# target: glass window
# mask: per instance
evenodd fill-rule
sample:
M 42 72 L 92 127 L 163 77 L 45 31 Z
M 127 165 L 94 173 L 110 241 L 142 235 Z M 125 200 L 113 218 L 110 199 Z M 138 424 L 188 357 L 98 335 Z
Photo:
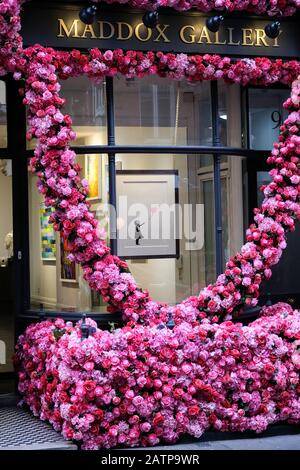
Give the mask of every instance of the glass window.
M 0 147 L 3 148 L 7 147 L 7 115 L 6 96 L 6 83 L 0 80 Z
M 12 168 L 10 160 L 0 160 L 0 300 L 1 304 L 0 327 L 0 378 L 2 373 L 13 371 L 12 356 L 14 352 L 14 347 L 15 341 L 13 303 L 14 299 L 13 288 L 13 227 L 12 188 Z
M 214 207 L 212 157 L 205 157 L 210 159 L 210 165 L 205 167 L 200 165 L 202 157 L 198 155 L 116 155 L 117 178 L 128 171 L 133 173 L 134 190 L 127 188 L 125 194 L 118 191 L 118 197 L 127 197 L 128 204 L 126 210 L 128 227 L 139 217 L 141 238 L 138 246 L 134 232 L 130 242 L 134 247 L 136 256 L 126 258 L 130 269 L 139 285 L 148 289 L 153 297 L 158 301 L 176 303 L 190 295 L 197 294 L 199 289 L 215 279 Z M 31 300 L 32 308 L 59 311 L 84 311 L 105 312 L 106 308 L 97 293 L 91 291 L 83 279 L 81 270 L 69 264 L 67 258 L 68 247 L 64 242 L 52 229 L 48 222 L 49 213 L 42 202 L 42 198 L 36 189 L 36 176 L 29 174 Z M 89 178 L 91 191 L 89 199 L 100 225 L 108 232 L 108 158 L 95 155 L 82 155 L 77 158 L 82 167 L 82 174 Z M 162 232 L 168 239 L 162 238 L 170 250 L 169 257 L 144 257 L 145 243 L 159 246 Z M 155 186 L 155 192 L 145 191 L 145 174 L 155 179 L 157 174 L 175 174 L 176 178 L 167 185 L 159 184 Z M 226 225 L 228 221 L 226 198 L 227 185 L 226 172 L 222 171 L 222 188 L 224 235 L 224 252 L 228 241 Z M 177 241 L 173 244 L 164 230 L 171 226 L 172 214 L 176 214 Z M 124 221 L 124 212 L 118 211 L 118 229 Z M 133 213 L 136 202 L 141 212 L 145 206 L 146 213 Z M 171 203 L 179 202 L 174 212 Z M 166 183 L 164 175 L 159 183 Z M 161 215 L 157 219 L 158 211 Z
M 66 100 L 62 109 L 63 113 L 71 116 L 72 120 L 72 128 L 76 133 L 77 139 L 71 142 L 71 145 L 81 146 L 88 145 L 107 145 L 106 115 L 106 104 L 105 83 L 104 81 L 97 84 L 94 83 L 86 77 L 77 77 L 61 81 L 61 87 L 60 96 Z M 30 149 L 35 147 L 37 141 L 33 140 L 28 143 Z
M 212 141 L 210 82 L 193 84 L 182 81 L 177 81 L 152 76 L 141 79 L 127 79 L 120 77 L 114 80 L 115 109 L 116 143 L 132 145 L 210 145 Z
M 127 260 L 130 270 L 141 287 L 147 288 L 154 299 L 175 304 L 188 296 L 197 294 L 202 287 L 216 280 L 216 265 L 213 156 L 209 154 L 141 154 L 116 154 L 118 219 L 118 255 Z M 136 80 L 117 77 L 114 82 L 115 128 L 116 144 L 141 146 L 190 145 L 212 145 L 211 83 L 207 82 L 192 84 L 154 77 Z M 105 312 L 106 308 L 97 293 L 91 291 L 82 278 L 81 270 L 69 264 L 67 258 L 68 246 L 58 235 L 53 233 L 47 222 L 49 214 L 36 190 L 36 177 L 30 174 L 29 181 L 31 280 L 31 301 L 33 307 L 53 310 Z M 62 96 L 68 99 L 63 110 L 72 116 L 74 129 L 77 133 L 77 146 L 102 145 L 107 143 L 105 104 L 105 84 L 93 85 L 85 78 L 75 78 L 63 83 Z M 100 224 L 109 234 L 108 183 L 108 156 L 86 154 L 78 157 L 83 176 L 89 180 L 90 186 L 89 202 Z M 242 227 L 242 220 L 232 222 L 233 214 L 232 193 L 237 197 L 236 169 L 231 173 L 239 157 L 221 156 L 221 182 L 223 241 L 223 265 L 236 248 L 236 237 L 231 234 L 232 227 Z M 239 86 L 219 85 L 219 114 L 220 138 L 223 145 L 239 145 L 240 131 Z M 125 196 L 128 203 L 127 212 L 122 212 L 120 200 Z M 173 228 L 168 240 L 163 237 L 164 230 Z M 134 204 L 140 205 L 139 212 L 132 213 Z M 120 233 L 125 230 L 123 224 L 128 231 L 121 241 Z M 99 102 L 98 113 L 95 106 L 95 95 Z
M 201 165 L 202 155 L 152 155 L 140 154 L 132 156 L 123 155 L 119 157 L 118 188 L 119 205 L 126 199 L 127 220 L 126 231 L 128 238 L 123 242 L 118 241 L 118 254 L 127 260 L 130 270 L 140 286 L 148 289 L 153 298 L 159 301 L 174 304 L 181 301 L 190 295 L 198 294 L 200 288 L 205 286 L 208 279 L 215 277 L 214 210 L 212 156 L 206 156 L 206 161 L 209 160 L 210 165 L 204 179 Z M 124 233 L 124 209 L 118 210 L 119 235 Z M 173 220 L 175 220 L 176 232 L 178 238 L 177 247 L 172 243 L 172 235 Z M 160 249 L 169 250 L 173 257 L 159 257 Z M 173 213 L 172 208 L 177 191 L 178 210 Z M 175 172 L 178 178 L 168 179 L 168 172 Z M 157 258 L 151 258 L 151 250 L 157 254 Z M 150 253 L 150 257 L 143 257 L 143 253 Z M 135 222 L 139 221 L 137 232 Z M 126 253 L 130 253 L 130 257 L 126 259 Z
M 280 130 L 280 126 L 287 117 L 288 113 L 283 107 L 283 103 L 290 95 L 289 90 L 283 89 L 251 88 L 248 90 L 249 94 L 249 146 L 251 149 L 266 150 L 270 150 L 278 138 Z
M 37 177 L 29 173 L 29 206 L 30 260 L 31 308 L 36 309 L 59 311 L 106 311 L 105 305 L 101 300 L 99 295 L 91 290 L 83 279 L 82 270 L 68 259 L 68 246 L 66 242 L 60 235 L 53 231 L 52 226 L 47 222 L 51 211 L 44 206 L 42 197 L 38 192 L 36 188 Z M 106 155 L 79 155 L 77 160 L 81 167 L 81 176 L 87 178 L 90 183 L 90 193 L 88 199 L 91 205 L 91 209 L 99 220 L 101 226 L 108 232 L 108 209 L 107 205 L 108 191 L 108 164 Z
M 241 107 L 240 86 L 235 84 L 227 84 L 223 81 L 218 81 L 218 87 L 219 129 L 219 133 L 221 145 L 226 146 L 241 147 Z

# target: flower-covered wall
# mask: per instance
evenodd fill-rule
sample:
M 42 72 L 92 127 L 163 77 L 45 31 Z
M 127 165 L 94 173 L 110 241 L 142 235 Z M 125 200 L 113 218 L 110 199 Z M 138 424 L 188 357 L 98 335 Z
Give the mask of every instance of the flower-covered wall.
M 20 23 L 19 10 L 21 2 L 9 0 L 0 2 L 1 40 L 1 73 L 12 72 L 14 77 L 25 81 L 24 103 L 28 111 L 28 139 L 37 138 L 38 142 L 30 166 L 38 178 L 38 188 L 47 206 L 55 208 L 51 220 L 56 231 L 69 240 L 72 253 L 70 258 L 82 266 L 84 277 L 91 287 L 99 291 L 112 312 L 121 311 L 126 325 L 122 328 L 109 333 L 97 329 L 92 321 L 86 321 L 90 328 L 90 338 L 82 339 L 82 324 L 74 326 L 61 320 L 43 322 L 32 326 L 20 337 L 17 347 L 16 364 L 20 380 L 19 389 L 24 401 L 37 416 L 48 421 L 68 439 L 74 439 L 88 449 L 121 445 L 133 446 L 157 444 L 161 440 L 173 442 L 186 433 L 198 437 L 210 427 L 224 431 L 264 430 L 269 424 L 280 421 L 298 423 L 300 418 L 299 367 L 297 348 L 300 333 L 298 312 L 283 304 L 263 310 L 261 318 L 245 328 L 230 321 L 245 305 L 256 306 L 262 280 L 268 280 L 286 245 L 286 233 L 294 229 L 300 214 L 299 198 L 300 186 L 300 111 L 299 60 L 273 60 L 262 58 L 232 60 L 226 57 L 130 51 L 94 49 L 85 54 L 77 50 L 62 52 L 38 45 L 24 49 L 18 31 Z M 73 76 L 85 75 L 97 80 L 118 74 L 137 78 L 153 74 L 178 80 L 224 80 L 228 83 L 263 85 L 282 83 L 291 86 L 291 96 L 284 105 L 289 113 L 269 158 L 272 181 L 263 188 L 264 200 L 246 234 L 246 242 L 238 253 L 230 259 L 223 274 L 198 294 L 174 306 L 156 302 L 136 283 L 125 262 L 111 254 L 87 201 L 88 181 L 81 179 L 75 153 L 70 146 L 76 137 L 72 127 L 72 116 L 64 114 L 64 100 L 60 93 L 60 81 Z M 291 15 L 298 9 L 298 2 L 277 2 L 254 4 L 250 2 L 229 2 L 229 10 L 243 10 L 272 15 Z M 197 6 L 202 12 L 225 7 L 226 2 L 169 2 L 179 10 Z M 151 8 L 148 2 L 130 2 L 132 6 Z M 171 330 L 166 324 L 171 317 L 174 323 Z

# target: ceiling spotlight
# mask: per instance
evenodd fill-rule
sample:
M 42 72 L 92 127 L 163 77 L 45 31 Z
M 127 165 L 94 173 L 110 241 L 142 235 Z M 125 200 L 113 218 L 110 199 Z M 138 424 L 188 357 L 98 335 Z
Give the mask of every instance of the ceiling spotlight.
M 82 22 L 86 24 L 91 24 L 94 22 L 96 14 L 98 9 L 97 5 L 89 5 L 88 7 L 84 7 L 79 13 L 79 17 Z
M 217 32 L 219 29 L 221 24 L 224 20 L 224 16 L 219 15 L 217 16 L 213 16 L 207 19 L 206 21 L 206 25 L 208 29 L 212 32 Z
M 158 11 L 154 11 L 152 12 L 146 12 L 143 16 L 142 20 L 144 25 L 148 28 L 150 28 L 152 29 L 156 27 L 158 23 L 159 19 L 159 15 Z
M 280 33 L 280 28 L 281 24 L 279 21 L 275 21 L 271 23 L 270 23 L 265 26 L 265 32 L 268 37 L 274 39 L 278 37 Z

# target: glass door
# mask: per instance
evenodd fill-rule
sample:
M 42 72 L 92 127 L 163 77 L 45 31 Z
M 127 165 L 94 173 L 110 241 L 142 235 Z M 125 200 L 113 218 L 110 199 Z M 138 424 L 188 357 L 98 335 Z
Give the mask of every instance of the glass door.
M 263 201 L 264 196 L 260 188 L 264 185 L 270 183 L 269 167 L 266 162 L 266 159 L 271 150 L 273 144 L 278 138 L 280 126 L 286 117 L 286 112 L 283 108 L 282 104 L 289 97 L 289 90 L 285 89 L 270 89 L 250 88 L 248 91 L 248 137 L 249 147 L 253 149 L 262 150 L 266 151 L 266 155 L 254 160 L 247 162 L 248 192 L 249 220 L 253 220 L 253 208 L 260 206 Z M 262 303 L 269 299 L 274 303 L 277 301 L 288 301 L 298 307 L 300 306 L 300 290 L 299 275 L 297 271 L 300 264 L 300 228 L 297 224 L 296 231 L 287 235 L 287 241 L 288 245 L 282 256 L 279 264 L 273 267 L 273 276 L 269 281 L 262 284 L 261 295 Z
M 295 232 L 288 233 L 287 238 L 287 246 L 278 265 L 274 266 L 272 278 L 267 282 L 263 283 L 262 288 L 262 295 L 264 299 L 271 298 L 272 302 L 281 301 L 287 301 L 298 307 L 300 306 L 300 289 L 299 274 L 297 271 L 300 265 L 300 228 L 298 223 Z M 256 172 L 256 190 L 257 206 L 261 205 L 263 198 L 263 194 L 260 188 L 264 185 L 269 183 L 271 179 L 268 172 L 257 165 Z
M 13 270 L 14 266 L 13 247 L 13 224 L 12 191 L 12 167 L 11 160 L 1 158 L 0 163 L 0 379 L 6 380 L 0 380 L 0 393 L 8 391 L 9 386 L 7 377 L 13 372 L 12 356 L 14 351 L 15 331 L 13 304 Z

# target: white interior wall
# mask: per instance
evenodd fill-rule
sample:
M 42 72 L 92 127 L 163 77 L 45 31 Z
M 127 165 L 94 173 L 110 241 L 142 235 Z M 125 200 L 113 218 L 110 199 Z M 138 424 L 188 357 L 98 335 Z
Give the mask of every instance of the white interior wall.
M 45 308 L 56 309 L 56 303 L 57 294 L 56 289 L 56 261 L 46 261 L 41 259 L 41 248 L 40 225 L 40 205 L 43 200 L 42 196 L 38 191 L 36 185 L 37 181 L 37 177 L 29 173 L 29 214 L 30 246 L 30 275 L 31 295 L 32 303 L 38 306 L 42 303 Z
M 57 243 L 57 257 L 56 262 L 46 261 L 41 261 L 40 254 L 39 204 L 42 200 L 36 189 L 36 177 L 30 176 L 30 222 L 31 244 L 31 285 L 32 299 L 36 305 L 43 303 L 45 308 L 71 309 L 89 310 L 91 306 L 90 290 L 83 279 L 79 270 L 79 282 L 76 284 L 60 281 L 60 254 L 59 243 Z M 134 260 L 128 262 L 131 271 L 139 284 L 148 289 L 153 297 L 158 300 L 175 303 L 177 298 L 176 287 L 176 259 L 150 259 L 143 262 Z M 181 178 L 185 179 L 187 175 L 186 157 L 170 155 L 144 155 L 134 155 L 118 156 L 117 160 L 122 161 L 122 169 L 179 169 Z M 120 141 L 135 141 L 136 145 L 143 144 L 152 134 L 153 128 L 146 128 L 125 127 L 117 129 Z M 80 144 L 91 145 L 105 143 L 106 133 L 102 128 L 99 138 L 99 129 L 93 134 L 89 130 L 86 135 L 84 127 L 77 130 L 81 138 Z M 170 128 L 160 129 L 160 137 L 164 142 L 170 134 Z M 187 203 L 187 193 L 180 188 L 180 203 Z M 186 129 L 180 127 L 178 131 L 182 142 L 186 138 Z M 78 156 L 78 162 L 84 167 L 84 156 Z M 185 270 L 188 276 L 190 269 L 185 263 Z
M 177 263 L 175 258 L 164 259 L 128 260 L 129 269 L 139 284 L 139 285 L 148 289 L 152 297 L 156 300 L 171 303 L 176 303 L 177 299 L 176 271 Z M 122 162 L 122 169 L 127 170 L 131 169 L 140 170 L 154 170 L 179 169 L 181 179 L 186 178 L 187 174 L 186 156 L 182 155 L 179 157 L 172 155 L 133 155 L 129 155 L 118 157 Z M 120 142 L 126 142 L 126 139 L 130 142 L 136 141 L 135 145 L 140 145 L 150 140 L 151 136 L 153 132 L 153 128 L 139 127 L 140 128 L 133 127 L 123 128 L 119 127 L 116 131 Z M 155 145 L 164 145 L 169 138 L 172 129 L 168 128 L 160 128 L 159 137 Z M 180 141 L 186 140 L 186 129 L 180 127 L 178 130 Z M 186 193 L 182 193 L 182 187 L 179 190 L 180 203 L 186 202 Z M 188 265 L 185 270 L 189 272 Z

